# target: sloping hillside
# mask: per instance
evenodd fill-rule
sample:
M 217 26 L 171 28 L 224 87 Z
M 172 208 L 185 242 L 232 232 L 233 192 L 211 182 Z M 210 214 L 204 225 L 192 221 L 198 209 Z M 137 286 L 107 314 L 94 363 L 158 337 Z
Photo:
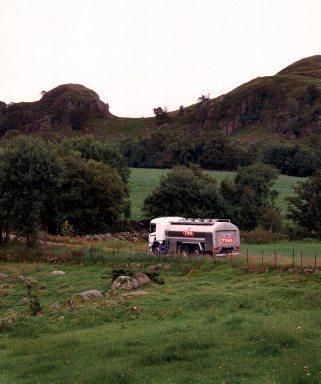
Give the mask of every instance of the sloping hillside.
M 286 68 L 274 76 L 260 77 L 242 85 L 230 92 L 217 98 L 203 101 L 186 109 L 183 113 L 177 112 L 173 115 L 174 119 L 180 120 L 194 130 L 215 129 L 220 130 L 223 134 L 229 135 L 253 128 L 262 134 L 267 133 L 279 134 L 294 138 L 301 136 L 314 131 L 318 131 L 321 127 L 321 56 L 314 56 L 299 61 Z
M 89 119 L 98 118 L 108 121 L 114 119 L 109 110 L 109 106 L 101 101 L 97 93 L 81 85 L 75 84 L 65 84 L 57 87 L 48 92 L 45 92 L 40 100 L 35 102 L 24 102 L 11 104 L 6 106 L 4 103 L 0 104 L 0 135 L 9 130 L 15 129 L 27 133 L 44 133 L 52 128 L 55 132 L 68 133 L 72 131 L 84 130 L 86 123 Z
M 215 130 L 227 136 L 237 136 L 242 135 L 248 140 L 274 136 L 289 139 L 301 138 L 312 132 L 319 132 L 321 125 L 321 55 L 303 59 L 290 65 L 273 76 L 259 77 L 240 86 L 228 93 L 214 99 L 204 98 L 197 104 L 171 112 L 160 121 L 153 118 L 119 118 L 109 113 L 109 106 L 101 101 L 96 93 L 81 85 L 71 84 L 62 85 L 44 94 L 40 100 L 32 103 L 18 103 L 11 105 L 0 104 L 0 134 L 13 129 L 17 129 L 25 133 L 34 132 L 43 134 L 52 131 L 59 134 L 69 134 L 76 131 L 80 133 L 91 133 L 97 136 L 106 137 L 129 136 L 133 137 L 146 136 L 161 126 L 164 133 L 166 130 L 185 129 L 196 135 L 209 130 Z

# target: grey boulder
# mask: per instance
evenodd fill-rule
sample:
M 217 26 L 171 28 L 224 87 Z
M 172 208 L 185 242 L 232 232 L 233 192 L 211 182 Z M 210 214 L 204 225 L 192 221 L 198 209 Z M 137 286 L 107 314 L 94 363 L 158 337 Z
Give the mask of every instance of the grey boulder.
M 135 279 L 131 277 L 121 275 L 123 276 L 118 276 L 114 281 L 112 286 L 112 290 L 120 289 L 122 290 L 131 291 L 129 290 L 137 289 L 139 286 L 138 281 Z
M 103 297 L 102 293 L 100 291 L 96 290 L 89 290 L 79 293 L 79 295 L 85 300 L 90 300 L 92 299 L 99 298 Z
M 8 275 L 4 274 L 5 273 L 0 273 L 0 280 L 4 280 L 4 279 L 8 278 Z
M 145 273 L 141 272 L 137 272 L 135 275 L 135 279 L 137 280 L 139 287 L 141 286 L 150 284 L 151 280 L 150 279 Z
M 51 274 L 53 275 L 60 276 L 65 275 L 65 272 L 64 271 L 56 270 L 54 271 L 52 271 Z

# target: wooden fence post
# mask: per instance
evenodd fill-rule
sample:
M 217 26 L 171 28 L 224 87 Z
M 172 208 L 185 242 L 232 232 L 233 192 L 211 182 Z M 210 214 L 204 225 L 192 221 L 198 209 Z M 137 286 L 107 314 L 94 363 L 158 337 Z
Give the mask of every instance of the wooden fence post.
M 275 267 L 276 265 L 277 267 L 277 257 L 276 250 L 274 250 L 274 263 L 273 261 Z
M 303 262 L 302 264 L 302 260 L 303 254 L 302 256 L 302 252 L 301 250 L 300 259 L 300 265 L 302 270 Z

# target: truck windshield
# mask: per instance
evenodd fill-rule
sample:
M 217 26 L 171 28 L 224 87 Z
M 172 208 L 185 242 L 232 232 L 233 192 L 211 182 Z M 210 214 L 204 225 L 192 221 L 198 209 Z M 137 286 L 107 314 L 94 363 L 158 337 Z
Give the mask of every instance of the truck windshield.
M 151 223 L 150 226 L 150 233 L 152 233 L 156 231 L 156 224 L 155 223 Z

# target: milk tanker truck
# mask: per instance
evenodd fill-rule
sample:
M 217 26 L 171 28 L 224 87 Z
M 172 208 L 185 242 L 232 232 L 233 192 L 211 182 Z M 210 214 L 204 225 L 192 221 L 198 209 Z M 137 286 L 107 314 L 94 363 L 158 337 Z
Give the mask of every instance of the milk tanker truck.
M 162 217 L 153 219 L 150 223 L 149 244 L 149 252 L 158 253 L 181 253 L 185 255 L 205 253 L 217 256 L 225 256 L 229 254 L 236 255 L 240 253 L 240 236 L 238 228 L 227 219 L 197 219 L 178 217 Z

